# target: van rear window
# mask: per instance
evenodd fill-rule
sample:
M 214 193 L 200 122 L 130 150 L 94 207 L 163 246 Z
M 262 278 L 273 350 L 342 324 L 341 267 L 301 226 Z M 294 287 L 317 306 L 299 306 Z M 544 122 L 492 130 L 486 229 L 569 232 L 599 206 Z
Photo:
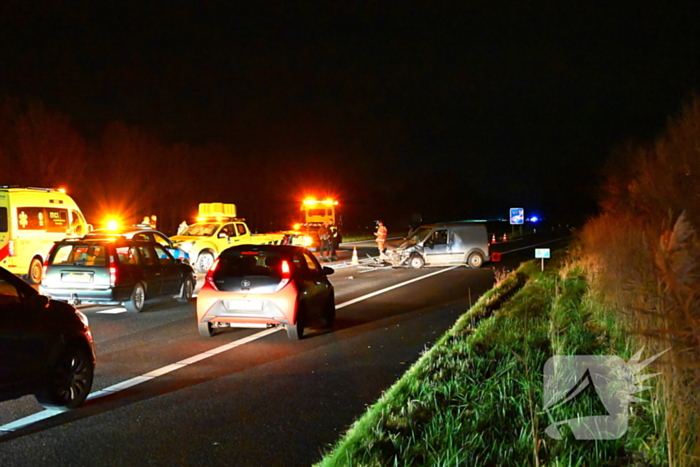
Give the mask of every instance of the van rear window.
M 0 232 L 8 232 L 8 215 L 7 217 L 8 212 L 6 207 L 0 207 Z

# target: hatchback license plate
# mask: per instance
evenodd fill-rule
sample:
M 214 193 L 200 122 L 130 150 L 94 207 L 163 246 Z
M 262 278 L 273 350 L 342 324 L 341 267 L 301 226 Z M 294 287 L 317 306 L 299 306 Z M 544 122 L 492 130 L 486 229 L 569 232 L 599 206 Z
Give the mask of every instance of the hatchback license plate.
M 89 273 L 63 273 L 61 276 L 61 280 L 64 282 L 74 282 L 85 283 L 92 282 L 93 275 Z
M 227 309 L 232 311 L 236 310 L 249 311 L 261 311 L 263 303 L 260 301 L 238 300 L 226 300 L 225 303 Z

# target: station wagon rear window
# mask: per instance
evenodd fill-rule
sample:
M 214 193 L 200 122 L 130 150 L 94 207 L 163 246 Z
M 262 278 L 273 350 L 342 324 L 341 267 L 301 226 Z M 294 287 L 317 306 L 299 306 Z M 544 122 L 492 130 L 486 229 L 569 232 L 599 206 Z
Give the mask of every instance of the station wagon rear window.
M 52 257 L 51 264 L 58 265 L 93 266 L 107 266 L 107 247 L 102 245 L 75 245 L 67 244 L 65 245 L 58 245 Z

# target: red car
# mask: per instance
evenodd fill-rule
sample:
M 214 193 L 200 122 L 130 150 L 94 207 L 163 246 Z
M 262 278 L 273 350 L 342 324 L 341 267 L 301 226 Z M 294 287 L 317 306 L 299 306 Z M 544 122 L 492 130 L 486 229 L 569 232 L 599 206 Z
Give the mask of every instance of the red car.
M 315 256 L 303 247 L 275 245 L 242 245 L 227 249 L 222 253 L 206 274 L 204 284 L 198 294 L 196 304 L 199 333 L 206 338 L 212 336 L 217 329 L 234 327 L 247 328 L 264 328 L 285 325 L 289 339 L 294 340 L 302 339 L 305 326 L 316 321 L 327 327 L 332 326 L 335 318 L 334 288 L 327 277 L 335 271 L 331 268 L 321 266 Z

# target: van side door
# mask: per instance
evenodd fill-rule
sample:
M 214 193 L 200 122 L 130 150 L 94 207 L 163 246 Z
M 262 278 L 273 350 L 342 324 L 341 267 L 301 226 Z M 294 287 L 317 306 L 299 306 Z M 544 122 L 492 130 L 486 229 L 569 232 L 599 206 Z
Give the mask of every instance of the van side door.
M 424 248 L 425 262 L 427 265 L 446 264 L 450 261 L 449 231 L 445 228 L 436 228 L 424 242 Z

